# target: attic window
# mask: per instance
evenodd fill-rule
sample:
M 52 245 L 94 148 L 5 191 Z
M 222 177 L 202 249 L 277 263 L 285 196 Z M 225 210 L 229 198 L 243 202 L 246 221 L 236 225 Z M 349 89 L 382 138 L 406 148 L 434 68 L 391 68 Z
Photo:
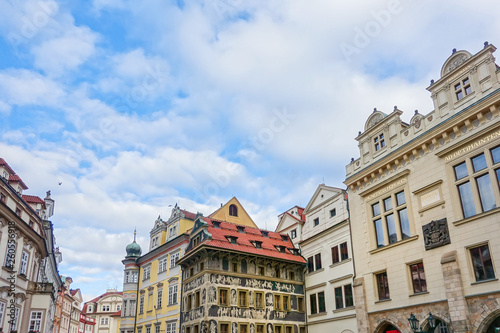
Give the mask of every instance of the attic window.
M 320 225 L 319 224 L 319 218 L 315 218 L 313 222 L 314 222 L 314 226 Z
M 267 231 L 261 230 L 261 233 L 263 237 L 268 237 L 269 236 L 269 232 Z
M 289 240 L 287 235 L 281 235 L 282 240 L 284 241 L 288 241 Z
M 331 211 L 330 209 L 330 217 L 334 217 L 336 214 L 336 210 L 334 207 Z
M 457 96 L 457 101 L 468 95 L 472 92 L 469 78 L 465 78 L 465 79 L 458 83 L 454 86 L 455 90 L 456 98 Z
M 260 249 L 262 249 L 262 242 L 260 241 L 253 241 L 253 246 L 254 244 L 255 248 Z
M 279 252 L 284 253 L 285 253 L 285 247 L 283 246 L 275 245 L 276 248 Z
M 238 232 L 243 233 L 244 233 L 245 229 L 245 227 L 243 226 L 237 226 L 237 228 Z
M 237 237 L 231 236 L 226 236 L 227 240 L 232 244 L 237 244 Z
M 296 255 L 300 255 L 300 251 L 298 249 L 294 248 L 289 248 L 289 250 L 292 254 Z
M 375 151 L 377 151 L 385 147 L 385 143 L 384 134 L 382 133 L 374 138 L 374 143 Z
M 229 207 L 229 214 L 230 216 L 234 216 L 236 217 L 238 216 L 237 207 L 236 205 L 232 204 Z
M 221 223 L 218 221 L 212 221 L 214 228 L 216 228 L 220 229 L 220 227 Z

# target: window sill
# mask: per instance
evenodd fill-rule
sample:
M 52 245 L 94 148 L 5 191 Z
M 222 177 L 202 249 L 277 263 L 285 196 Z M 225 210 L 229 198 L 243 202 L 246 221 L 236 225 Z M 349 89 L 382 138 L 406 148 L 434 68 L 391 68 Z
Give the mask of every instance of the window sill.
M 322 316 L 327 315 L 327 314 L 326 310 L 325 312 L 322 312 L 309 315 L 308 318 L 313 318 Z
M 402 240 L 392 244 L 386 245 L 382 247 L 369 251 L 370 254 L 374 254 L 391 248 L 395 247 L 399 245 L 407 243 L 418 239 L 419 236 L 418 235 L 414 235 L 404 240 Z
M 413 297 L 421 295 L 429 294 L 429 292 L 427 291 L 418 293 L 410 294 L 409 297 Z
M 333 264 L 328 267 L 333 268 L 338 266 L 344 263 L 346 263 L 352 261 L 352 259 L 350 258 L 346 258 L 348 259 L 345 259 L 339 262 Z
M 353 310 L 355 309 L 355 306 L 348 306 L 350 307 L 341 308 L 333 310 L 333 313 L 337 313 Z
M 324 268 L 323 268 L 316 270 L 312 272 L 306 274 L 306 276 L 310 276 L 324 271 Z
M 490 282 L 497 281 L 498 281 L 498 278 L 491 278 L 493 279 L 489 279 L 478 281 L 471 283 L 471 285 L 476 285 Z
M 388 298 L 389 299 L 384 299 L 376 301 L 375 304 L 386 302 L 392 301 L 392 299 Z
M 486 212 L 483 212 L 467 218 L 453 222 L 453 225 L 457 226 L 471 222 L 477 219 L 478 219 L 500 212 L 500 207 L 496 207 L 498 208 L 495 208 Z

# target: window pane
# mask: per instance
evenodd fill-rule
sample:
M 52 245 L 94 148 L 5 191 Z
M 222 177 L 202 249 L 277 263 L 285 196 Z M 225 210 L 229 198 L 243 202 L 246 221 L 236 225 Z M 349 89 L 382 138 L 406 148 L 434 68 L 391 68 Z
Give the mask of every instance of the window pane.
M 347 285 L 345 286 L 344 286 L 345 304 L 346 307 L 349 307 L 354 305 L 353 302 L 352 287 L 351 285 Z
M 340 244 L 341 254 L 341 260 L 345 260 L 348 259 L 348 255 L 347 242 L 343 242 L 345 243 Z
M 339 257 L 339 253 L 338 246 L 334 246 L 336 247 L 332 247 L 332 263 L 334 264 L 339 262 L 340 261 Z
M 385 272 L 376 275 L 377 281 L 379 300 L 388 299 L 390 298 L 389 291 L 387 275 L 387 273 Z
M 335 299 L 336 309 L 344 308 L 343 303 L 342 288 L 340 287 L 336 288 L 335 289 Z
M 318 294 L 319 312 L 326 312 L 325 301 L 325 299 L 324 292 L 321 292 L 319 293 Z
M 387 198 L 383 200 L 384 206 L 384 208 L 386 212 L 392 209 L 393 208 L 392 205 L 392 200 L 390 196 L 389 198 Z
M 487 166 L 486 159 L 484 154 L 479 155 L 479 156 L 472 158 L 473 168 L 475 173 L 476 172 L 485 169 Z
M 473 198 L 471 186 L 469 182 L 464 183 L 458 186 L 460 198 L 461 201 L 464 218 L 467 218 L 476 214 L 476 211 Z
M 319 253 L 315 255 L 315 269 L 317 270 L 322 268 L 321 258 L 321 254 Z
M 398 211 L 398 213 L 400 224 L 402 235 L 402 239 L 406 239 L 410 237 L 411 236 L 410 227 L 407 210 L 406 208 L 403 209 Z
M 376 203 L 372 205 L 373 218 L 374 217 L 380 215 L 380 207 L 379 203 Z
M 471 249 L 470 251 L 476 279 L 478 281 L 495 278 L 492 263 L 488 245 L 484 245 L 479 247 Z
M 395 224 L 394 214 L 390 214 L 386 216 L 387 227 L 389 235 L 389 244 L 391 244 L 397 242 L 397 234 Z
M 493 163 L 497 163 L 500 162 L 500 146 L 492 149 L 491 148 L 492 160 L 493 158 Z
M 382 220 L 380 219 L 378 219 L 374 221 L 375 225 L 376 238 L 377 242 L 377 247 L 383 247 L 384 245 L 384 236 L 383 231 Z
M 316 294 L 311 294 L 310 297 L 310 302 L 311 314 L 313 314 L 317 313 L 317 307 L 316 298 Z
M 496 208 L 496 204 L 490 177 L 488 173 L 482 176 L 475 179 L 476 180 L 479 192 L 481 202 L 483 211 L 487 211 Z
M 308 258 L 308 272 L 310 273 L 314 271 L 314 260 L 312 256 Z
M 457 180 L 461 179 L 468 176 L 467 167 L 465 162 L 454 167 L 456 179 Z
M 396 194 L 396 198 L 397 206 L 399 206 L 405 204 L 406 202 L 404 191 L 402 191 Z
M 411 274 L 414 293 L 418 293 L 427 291 L 425 275 L 424 270 L 423 263 L 419 263 L 417 264 L 411 265 Z

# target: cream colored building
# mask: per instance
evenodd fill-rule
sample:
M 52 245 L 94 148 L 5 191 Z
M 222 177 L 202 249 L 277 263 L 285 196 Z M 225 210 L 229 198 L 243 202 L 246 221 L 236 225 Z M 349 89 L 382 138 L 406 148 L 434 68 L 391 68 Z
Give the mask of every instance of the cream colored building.
M 294 206 L 278 216 L 278 224 L 275 231 L 280 233 L 284 233 L 288 234 L 294 245 L 298 245 L 302 240 L 302 229 L 305 222 L 305 217 L 303 213 L 304 212 L 304 208 L 298 206 Z
M 484 48 L 473 55 L 466 51 L 454 51 L 444 64 L 438 79 L 428 87 L 435 109 L 427 114 L 415 113 L 408 124 L 401 120 L 402 112 L 396 108 L 387 114 L 376 110 L 368 117 L 364 129 L 356 138 L 361 156 L 346 166 L 346 183 L 348 187 L 355 266 L 354 292 L 359 333 L 396 331 L 411 332 L 408 322 L 411 313 L 416 315 L 424 329 L 428 328 L 427 316 L 430 311 L 437 320 L 436 332 L 493 332 L 495 327 L 500 327 L 500 193 L 500 117 L 499 113 L 500 99 L 499 67 L 495 63 L 493 53 L 497 48 L 486 43 Z
M 119 292 L 115 289 L 108 289 L 105 293 L 85 303 L 82 312 L 85 316 L 90 317 L 95 319 L 94 333 L 117 333 L 120 325 L 120 317 L 122 304 L 123 292 Z
M 337 332 L 352 333 L 357 332 L 352 286 L 353 270 L 349 225 L 349 215 L 347 207 L 347 195 L 345 190 L 320 184 L 304 210 L 305 219 L 300 244 L 302 256 L 307 260 L 307 272 L 305 276 L 307 323 L 309 333 Z

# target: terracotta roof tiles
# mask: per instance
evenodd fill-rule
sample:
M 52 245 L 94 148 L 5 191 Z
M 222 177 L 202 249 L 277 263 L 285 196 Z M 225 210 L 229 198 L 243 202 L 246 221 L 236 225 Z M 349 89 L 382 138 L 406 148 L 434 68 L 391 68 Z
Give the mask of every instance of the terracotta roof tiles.
M 40 197 L 31 195 L 24 195 L 23 193 L 22 197 L 26 202 L 31 203 L 41 204 L 45 204 L 45 203 Z
M 28 189 L 28 187 L 26 185 L 18 175 L 14 174 L 10 174 L 9 177 L 8 181 L 9 183 L 12 182 L 20 183 L 23 188 L 24 189 Z

